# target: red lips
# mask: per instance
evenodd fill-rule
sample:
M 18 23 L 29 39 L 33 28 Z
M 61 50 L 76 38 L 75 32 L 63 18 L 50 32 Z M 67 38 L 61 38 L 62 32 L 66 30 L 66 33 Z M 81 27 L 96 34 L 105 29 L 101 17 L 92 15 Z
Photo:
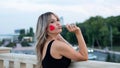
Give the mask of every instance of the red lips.
M 55 28 L 53 25 L 50 25 L 49 27 L 52 32 Z

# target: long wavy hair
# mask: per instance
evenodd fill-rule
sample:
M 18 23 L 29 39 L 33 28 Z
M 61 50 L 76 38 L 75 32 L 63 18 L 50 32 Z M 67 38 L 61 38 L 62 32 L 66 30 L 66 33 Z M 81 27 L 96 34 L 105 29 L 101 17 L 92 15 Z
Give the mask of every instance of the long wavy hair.
M 50 22 L 48 21 L 51 19 L 51 15 L 53 15 L 58 19 L 59 19 L 58 16 L 51 12 L 47 12 L 45 13 L 40 15 L 37 22 L 36 33 L 36 46 L 37 60 L 38 60 L 37 64 L 37 68 L 42 68 L 42 58 L 43 48 L 47 39 L 48 34 L 47 33 L 47 28 Z

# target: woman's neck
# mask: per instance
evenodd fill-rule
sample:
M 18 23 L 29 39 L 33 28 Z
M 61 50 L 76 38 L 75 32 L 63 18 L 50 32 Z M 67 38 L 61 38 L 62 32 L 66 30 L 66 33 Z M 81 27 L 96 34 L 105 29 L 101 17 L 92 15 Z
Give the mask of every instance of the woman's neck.
M 58 34 L 50 34 L 52 35 L 48 35 L 48 40 L 53 40 L 57 39 Z

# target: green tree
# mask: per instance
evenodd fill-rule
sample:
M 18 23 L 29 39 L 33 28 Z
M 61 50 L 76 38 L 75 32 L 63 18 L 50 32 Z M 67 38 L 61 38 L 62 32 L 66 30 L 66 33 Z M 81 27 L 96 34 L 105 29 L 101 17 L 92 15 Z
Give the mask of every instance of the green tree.
M 33 37 L 34 35 L 33 28 L 31 26 L 26 35 L 29 36 Z
M 27 41 L 22 41 L 21 44 L 23 47 L 32 46 L 30 45 L 29 44 Z
M 103 21 L 104 23 L 104 19 L 100 16 L 95 16 L 97 17 L 89 17 L 91 18 L 87 20 L 83 23 L 85 23 L 86 33 L 88 40 L 88 44 L 94 46 L 95 44 L 94 45 L 95 41 L 99 47 L 100 45 L 101 47 L 99 38 L 100 30 L 99 32 L 100 28 L 104 25 Z
M 91 17 L 87 20 L 81 23 L 79 22 L 77 22 L 77 26 L 79 26 L 81 30 L 85 40 L 88 46 L 89 45 L 94 47 L 96 45 L 100 47 L 110 47 L 110 43 L 112 42 L 114 44 L 112 45 L 116 45 L 119 46 L 120 44 L 119 39 L 120 41 L 120 16 L 113 16 L 105 18 L 104 18 L 100 16 L 94 16 L 96 17 Z M 70 43 L 75 44 L 77 43 L 77 41 L 72 33 L 68 32 L 66 28 L 64 26 L 63 28 L 63 32 L 61 33 L 63 37 L 69 41 Z M 112 41 L 110 40 L 112 39 Z
M 34 37 L 34 34 L 32 26 L 31 28 L 30 26 L 29 31 L 28 29 L 26 33 L 25 29 L 21 29 L 20 32 L 19 38 L 18 36 L 19 41 L 22 41 L 22 38 L 26 36 Z
M 11 42 L 7 45 L 5 46 L 7 47 L 15 47 L 16 45 L 16 43 Z
M 2 45 L 2 41 L 0 41 L 0 47 Z
M 112 31 L 113 39 L 112 37 L 113 41 L 113 45 L 120 45 L 120 41 L 119 43 L 120 37 L 120 16 L 114 16 L 116 17 L 113 16 L 106 18 L 106 22 L 108 27 L 109 27 L 109 31 L 111 26 L 112 27 Z
M 18 36 L 19 41 L 23 40 L 22 39 L 25 35 L 25 29 L 21 29 L 20 32 L 19 38 Z

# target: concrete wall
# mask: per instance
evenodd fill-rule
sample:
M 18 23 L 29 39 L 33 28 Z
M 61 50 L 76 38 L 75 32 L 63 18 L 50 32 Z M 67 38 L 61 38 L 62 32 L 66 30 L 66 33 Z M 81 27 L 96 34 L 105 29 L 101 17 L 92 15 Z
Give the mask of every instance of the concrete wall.
M 36 63 L 37 61 L 36 60 L 36 56 L 34 55 L 18 54 L 10 53 L 6 53 L 4 54 L 0 54 L 0 68 L 35 68 Z M 120 63 L 115 63 L 105 62 L 99 61 L 95 61 L 87 60 L 89 61 L 76 62 L 72 62 L 69 68 L 119 68 L 120 67 Z
M 37 60 L 35 55 L 20 54 L 13 53 L 9 53 L 10 51 L 10 49 L 8 48 L 0 48 L 1 53 L 0 54 L 0 68 L 35 68 L 36 66 L 36 64 Z M 120 67 L 120 63 L 113 63 L 109 62 L 97 61 L 88 60 L 88 61 L 74 62 L 73 61 L 69 67 L 70 68 L 119 68 Z M 3 53 L 4 50 L 5 53 Z M 6 50 L 8 51 L 5 51 Z

